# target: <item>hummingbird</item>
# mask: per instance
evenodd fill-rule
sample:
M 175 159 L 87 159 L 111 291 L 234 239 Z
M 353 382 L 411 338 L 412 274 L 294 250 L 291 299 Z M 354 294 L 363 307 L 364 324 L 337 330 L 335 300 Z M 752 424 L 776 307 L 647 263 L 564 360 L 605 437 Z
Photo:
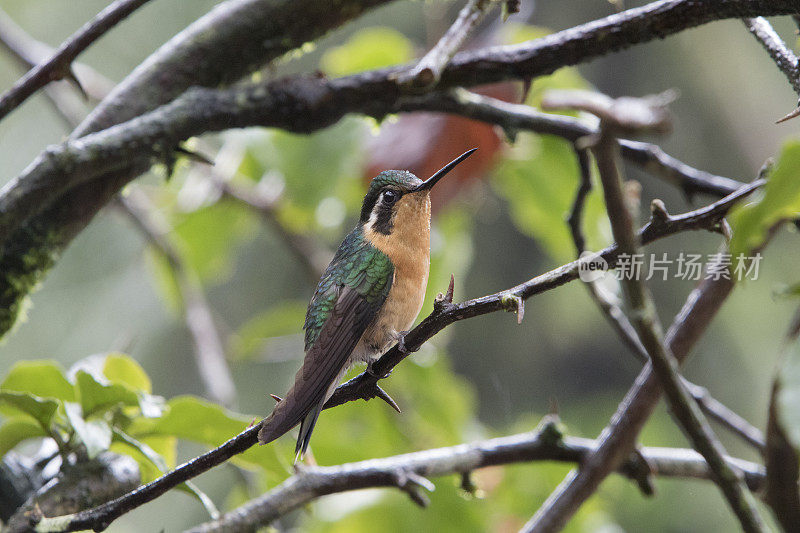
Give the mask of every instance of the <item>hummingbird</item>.
M 364 199 L 357 226 L 346 236 L 320 280 L 308 307 L 305 319 L 305 358 L 286 397 L 277 403 L 271 415 L 262 420 L 258 435 L 260 444 L 270 443 L 300 423 L 300 428 L 295 450 L 295 461 L 306 453 L 314 427 L 326 401 L 330 398 L 346 371 L 357 362 L 370 364 L 396 342 L 404 349 L 403 338 L 422 308 L 429 273 L 430 249 L 431 190 L 440 179 L 474 152 L 473 148 L 455 159 L 424 181 L 405 170 L 386 170 L 373 177 Z

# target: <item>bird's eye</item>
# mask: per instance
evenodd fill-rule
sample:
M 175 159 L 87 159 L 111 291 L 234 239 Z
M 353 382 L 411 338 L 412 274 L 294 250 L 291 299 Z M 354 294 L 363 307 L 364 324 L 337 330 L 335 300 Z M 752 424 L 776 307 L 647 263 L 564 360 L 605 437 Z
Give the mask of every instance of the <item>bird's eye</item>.
M 383 194 L 383 203 L 386 205 L 391 205 L 395 203 L 399 197 L 398 193 L 392 190 L 386 190 Z

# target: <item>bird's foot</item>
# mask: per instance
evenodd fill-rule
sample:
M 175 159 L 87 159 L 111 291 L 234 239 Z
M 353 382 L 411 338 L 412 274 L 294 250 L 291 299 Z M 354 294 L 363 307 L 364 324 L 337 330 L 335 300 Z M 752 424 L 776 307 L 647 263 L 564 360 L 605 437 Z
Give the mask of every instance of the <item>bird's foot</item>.
M 408 349 L 405 344 L 405 338 L 409 331 L 407 330 L 405 331 L 401 331 L 396 333 L 397 342 L 398 350 L 403 354 L 407 354 L 418 351 L 418 349 Z
M 381 373 L 377 372 L 374 368 L 374 366 L 378 359 L 371 359 L 367 364 L 366 372 L 370 375 L 378 379 L 384 379 L 388 377 L 392 372 L 392 370 L 387 371 L 389 372 Z

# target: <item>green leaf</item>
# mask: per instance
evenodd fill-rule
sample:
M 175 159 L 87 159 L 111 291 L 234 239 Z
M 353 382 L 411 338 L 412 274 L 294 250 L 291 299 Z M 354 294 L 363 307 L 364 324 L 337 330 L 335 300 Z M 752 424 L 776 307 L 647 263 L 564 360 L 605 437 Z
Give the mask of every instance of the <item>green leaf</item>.
M 17 417 L 6 420 L 0 427 L 0 458 L 22 441 L 32 438 L 48 436 L 48 433 L 43 429 L 41 425 L 27 418 L 20 417 Z
M 519 230 L 535 239 L 554 259 L 561 262 L 574 258 L 575 250 L 566 221 L 579 183 L 579 171 L 574 151 L 569 142 L 549 136 L 537 136 L 521 134 L 510 156 L 498 165 L 493 181 L 496 189 L 509 203 L 512 219 Z M 584 211 L 583 226 L 589 248 L 594 250 L 606 243 L 608 231 L 601 197 L 596 186 L 587 199 Z
M 74 430 L 76 435 L 86 448 L 89 458 L 93 458 L 102 452 L 108 450 L 111 443 L 112 433 L 111 429 L 107 422 L 101 419 L 85 420 L 84 415 L 79 404 L 71 402 L 65 402 L 65 410 L 68 421 Z
M 728 218 L 732 231 L 730 250 L 733 258 L 738 259 L 740 255 L 747 256 L 764 242 L 768 230 L 779 221 L 800 216 L 800 141 L 793 140 L 785 144 L 774 170 L 768 176 L 763 192 L 752 201 L 735 206 Z
M 378 68 L 408 62 L 413 56 L 413 46 L 407 37 L 394 29 L 386 27 L 373 27 L 363 29 L 357 32 L 343 45 L 329 49 L 324 55 L 320 63 L 323 71 L 329 75 L 337 77 Z
M 126 433 L 139 440 L 152 436 L 171 436 L 203 444 L 213 448 L 218 446 L 246 429 L 249 424 L 258 420 L 233 413 L 219 406 L 196 397 L 188 396 L 181 396 L 169 400 L 167 413 L 159 419 L 138 419 L 133 421 Z M 285 477 L 288 465 L 278 453 L 278 446 L 255 446 L 236 456 L 232 459 L 234 463 L 249 469 L 259 468 L 276 479 Z
M 153 467 L 161 473 L 168 471 L 170 467 L 162 456 L 147 444 L 143 442 L 139 441 L 119 430 L 114 430 L 113 437 L 115 441 L 122 442 L 137 450 L 139 453 L 133 456 L 142 467 L 142 459 L 148 463 L 147 468 Z M 219 511 L 211 499 L 190 480 L 177 486 L 176 488 L 185 492 L 196 498 L 202 504 L 213 520 L 219 517 Z
M 125 354 L 113 353 L 106 356 L 103 368 L 103 373 L 108 380 L 112 383 L 122 385 L 136 391 L 140 391 L 148 394 L 152 393 L 152 385 L 149 377 L 139 363 L 129 356 Z
M 73 385 L 69 382 L 60 366 L 54 361 L 41 360 L 43 361 L 20 361 L 13 366 L 0 386 L 0 390 L 29 393 L 44 398 L 53 398 L 66 401 L 75 401 L 75 393 Z
M 82 369 L 77 371 L 75 378 L 77 387 L 80 393 L 80 403 L 84 416 L 89 417 L 120 405 L 131 406 L 139 406 L 139 395 L 124 385 L 110 383 L 104 376 L 92 374 Z
M 307 305 L 304 301 L 285 301 L 253 317 L 242 326 L 232 338 L 231 345 L 229 352 L 233 358 L 243 359 L 254 356 L 267 338 L 301 333 Z
M 40 424 L 42 428 L 49 431 L 50 424 L 59 406 L 59 402 L 53 399 L 39 397 L 35 395 L 28 393 L 8 391 L 0 391 L 0 412 L 8 416 L 13 416 L 20 413 L 23 413 L 32 417 Z

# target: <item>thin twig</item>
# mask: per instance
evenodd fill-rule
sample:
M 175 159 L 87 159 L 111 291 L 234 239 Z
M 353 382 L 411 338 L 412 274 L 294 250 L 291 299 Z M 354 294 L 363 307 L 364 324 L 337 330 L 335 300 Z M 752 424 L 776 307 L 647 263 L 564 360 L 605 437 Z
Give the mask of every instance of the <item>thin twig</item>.
M 199 283 L 193 274 L 189 272 L 179 252 L 166 236 L 171 232 L 164 222 L 153 216 L 155 210 L 141 191 L 133 189 L 125 196 L 118 199 L 119 205 L 145 237 L 165 258 L 174 276 L 181 295 L 184 319 L 194 342 L 194 353 L 199 374 L 209 398 L 227 407 L 233 407 L 236 402 L 236 389 L 227 360 L 221 338 L 214 323 L 211 310 Z
M 764 450 L 765 442 L 763 434 L 743 418 L 710 395 L 707 389 L 691 382 L 682 376 L 683 383 L 704 413 L 760 451 Z M 620 338 L 640 362 L 645 362 L 650 358 L 640 341 L 635 329 L 619 305 L 615 296 L 606 293 L 597 281 L 584 282 L 591 296 Z M 585 200 L 592 187 L 589 155 L 588 150 L 576 148 L 580 174 L 580 182 L 568 221 L 578 257 L 585 252 L 585 241 L 581 223 Z
M 797 57 L 786 45 L 767 20 L 761 17 L 743 19 L 745 26 L 755 38 L 765 49 L 778 67 L 782 71 L 797 94 L 800 95 L 800 62 Z M 800 104 L 795 109 L 780 119 L 776 123 L 785 122 L 800 115 Z
M 55 48 L 34 38 L 14 21 L 4 10 L 0 9 L 0 44 L 15 58 L 22 68 L 29 70 L 46 61 L 57 52 Z M 72 68 L 89 98 L 98 102 L 102 100 L 114 87 L 114 83 L 91 67 L 83 63 L 73 61 Z M 46 90 L 53 85 L 47 85 Z
M 800 64 L 797 57 L 786 45 L 767 20 L 764 17 L 744 18 L 743 23 L 754 37 L 765 49 L 778 67 L 783 73 L 795 91 L 800 95 Z
M 418 89 L 428 88 L 436 84 L 440 78 L 442 71 L 453 56 L 463 44 L 469 34 L 483 19 L 488 12 L 495 4 L 494 0 L 469 0 L 467 4 L 461 9 L 456 20 L 439 40 L 412 69 L 398 75 L 399 83 L 412 86 Z
M 287 513 L 324 495 L 372 487 L 393 487 L 396 472 L 413 473 L 424 478 L 466 473 L 487 466 L 544 460 L 563 461 L 579 463 L 596 448 L 596 443 L 592 440 L 558 435 L 551 426 L 543 424 L 538 431 L 445 448 L 434 449 L 397 456 L 329 467 L 314 467 L 305 469 L 263 495 L 223 515 L 219 519 L 190 529 L 188 533 L 207 533 L 227 531 L 241 531 L 257 526 L 265 526 Z M 642 457 L 654 475 L 669 477 L 691 477 L 708 480 L 710 474 L 704 460 L 694 451 L 683 449 L 659 448 L 643 448 L 638 455 L 631 455 L 618 472 L 634 479 Z M 728 459 L 747 474 L 751 489 L 756 491 L 763 479 L 763 469 L 758 465 L 735 459 Z
M 80 87 L 79 83 L 72 70 L 72 63 L 76 57 L 102 36 L 149 0 L 116 0 L 66 40 L 50 58 L 33 68 L 21 78 L 6 92 L 0 98 L 0 120 L 38 90 L 52 81 L 64 79 L 69 79 Z
M 766 531 L 754 499 L 747 489 L 741 472 L 724 461 L 725 452 L 696 403 L 681 382 L 677 360 L 663 340 L 660 326 L 652 300 L 643 282 L 634 275 L 625 275 L 621 281 L 633 325 L 650 358 L 650 368 L 664 390 L 673 415 L 693 445 L 706 459 L 717 483 L 746 532 Z M 601 130 L 599 136 L 592 140 L 592 148 L 596 157 L 612 231 L 622 253 L 632 256 L 638 252 L 639 241 L 633 229 L 633 218 L 623 194 L 621 174 L 619 168 L 619 148 L 613 136 L 621 132 L 650 131 L 665 131 L 668 119 L 664 107 L 642 100 L 602 100 L 592 93 L 585 100 L 580 92 L 561 93 L 549 99 L 548 107 L 567 107 L 589 111 L 601 117 Z M 582 494 L 557 489 L 524 527 L 525 532 L 548 532 L 560 530 L 585 499 Z M 568 477 L 566 482 L 571 484 L 572 478 Z

